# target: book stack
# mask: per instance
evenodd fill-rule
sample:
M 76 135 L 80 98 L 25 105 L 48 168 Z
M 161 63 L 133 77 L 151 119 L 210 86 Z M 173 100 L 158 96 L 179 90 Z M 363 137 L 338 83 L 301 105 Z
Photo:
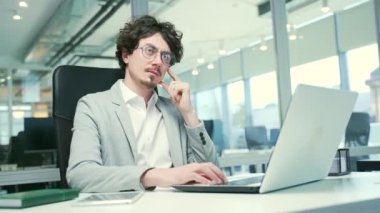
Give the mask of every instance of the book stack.
M 23 208 L 40 205 L 52 203 L 69 200 L 73 199 L 79 196 L 79 189 L 42 189 L 40 190 L 36 190 L 0 195 L 0 208 Z

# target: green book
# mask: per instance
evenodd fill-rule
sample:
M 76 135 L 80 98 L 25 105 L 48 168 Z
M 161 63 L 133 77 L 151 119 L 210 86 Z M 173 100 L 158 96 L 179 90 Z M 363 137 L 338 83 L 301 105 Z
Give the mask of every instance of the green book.
M 78 197 L 80 190 L 76 189 L 42 189 L 40 190 L 36 190 L 14 193 L 0 195 L 0 208 L 23 208 L 40 205 L 68 200 Z

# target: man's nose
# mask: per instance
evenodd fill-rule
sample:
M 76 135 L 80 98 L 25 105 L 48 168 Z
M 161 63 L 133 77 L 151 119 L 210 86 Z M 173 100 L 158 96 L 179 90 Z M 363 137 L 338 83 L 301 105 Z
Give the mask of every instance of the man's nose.
M 154 56 L 153 61 L 153 63 L 156 64 L 163 64 L 161 57 L 161 53 L 159 52 Z

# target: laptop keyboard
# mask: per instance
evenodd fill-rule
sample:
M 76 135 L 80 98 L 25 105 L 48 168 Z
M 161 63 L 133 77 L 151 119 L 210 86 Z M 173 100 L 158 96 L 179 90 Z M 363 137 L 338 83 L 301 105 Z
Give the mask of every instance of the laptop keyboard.
M 251 177 L 246 177 L 241 179 L 233 180 L 229 181 L 229 182 L 225 184 L 228 185 L 247 185 L 261 183 L 264 176 L 255 176 Z

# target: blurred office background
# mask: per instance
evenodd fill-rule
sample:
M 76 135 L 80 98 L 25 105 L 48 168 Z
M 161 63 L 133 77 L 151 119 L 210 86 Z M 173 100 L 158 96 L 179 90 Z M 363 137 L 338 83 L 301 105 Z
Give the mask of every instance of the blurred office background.
M 1 148 L 0 159 L 3 164 L 14 163 L 13 156 L 17 145 L 11 146 L 12 141 L 24 141 L 21 149 L 33 156 L 26 157 L 27 162 L 18 166 L 55 165 L 54 146 L 46 144 L 46 138 L 29 139 L 33 135 L 24 136 L 34 128 L 52 130 L 52 72 L 57 66 L 69 64 L 73 65 L 117 68 L 118 64 L 114 57 L 115 41 L 118 31 L 132 16 L 133 2 L 147 5 L 148 13 L 161 20 L 173 22 L 184 35 L 183 40 L 185 52 L 181 63 L 174 65 L 172 69 L 180 78 L 190 83 L 193 103 L 201 119 L 207 121 L 207 125 L 221 154 L 229 150 L 271 148 L 275 143 L 288 102 L 286 93 L 282 88 L 288 87 L 290 95 L 300 83 L 339 89 L 357 91 L 359 95 L 354 111 L 369 117 L 353 131 L 363 128 L 368 137 L 360 145 L 380 145 L 380 79 L 378 45 L 380 34 L 379 3 L 375 0 L 283 0 L 286 10 L 285 34 L 281 32 L 281 27 L 274 24 L 269 0 L 142 0 L 138 1 L 122 0 L 0 0 L 0 142 Z M 289 63 L 289 80 L 282 80 L 277 71 L 279 59 Z M 276 37 L 280 45 L 289 45 L 286 54 L 276 55 L 275 43 Z M 341 146 L 356 146 L 345 142 Z M 32 145 L 39 142 L 46 145 Z M 277 32 L 280 39 L 273 35 Z M 161 89 L 159 94 L 166 95 Z M 35 159 L 35 164 L 29 159 Z

